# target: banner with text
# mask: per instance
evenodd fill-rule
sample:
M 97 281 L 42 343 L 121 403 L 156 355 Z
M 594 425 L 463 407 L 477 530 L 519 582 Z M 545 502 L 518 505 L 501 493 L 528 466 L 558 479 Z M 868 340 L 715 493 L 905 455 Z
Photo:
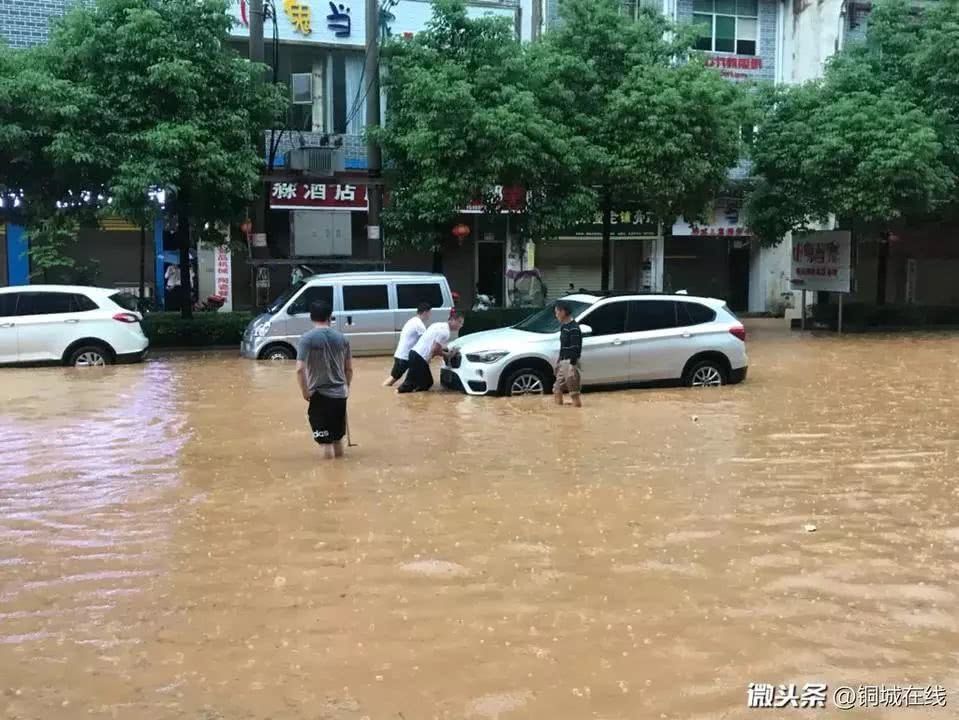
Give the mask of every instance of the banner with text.
M 791 283 L 793 290 L 804 290 L 849 293 L 851 288 L 851 233 L 847 231 L 822 231 L 804 234 L 794 234 L 792 244 Z

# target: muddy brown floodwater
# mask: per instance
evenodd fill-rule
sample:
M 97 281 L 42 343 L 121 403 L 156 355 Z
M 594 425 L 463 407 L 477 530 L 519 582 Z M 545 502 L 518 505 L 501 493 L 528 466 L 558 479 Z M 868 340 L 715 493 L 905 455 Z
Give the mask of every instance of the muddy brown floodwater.
M 583 411 L 552 407 L 547 400 L 474 398 L 440 392 L 401 398 L 379 386 L 389 359 L 360 359 L 350 412 L 355 447 L 343 461 L 325 465 L 311 442 L 290 364 L 256 364 L 222 353 L 167 356 L 136 366 L 96 370 L 7 370 L 0 374 L 0 696 L 5 720 L 72 720 L 77 718 L 306 720 L 762 718 L 810 716 L 807 710 L 746 710 L 747 683 L 942 684 L 950 693 L 947 707 L 838 712 L 843 718 L 959 717 L 959 335 L 803 337 L 763 327 L 750 338 L 751 372 L 745 385 L 714 390 L 636 390 L 588 394 Z M 812 715 L 837 717 L 832 707 Z

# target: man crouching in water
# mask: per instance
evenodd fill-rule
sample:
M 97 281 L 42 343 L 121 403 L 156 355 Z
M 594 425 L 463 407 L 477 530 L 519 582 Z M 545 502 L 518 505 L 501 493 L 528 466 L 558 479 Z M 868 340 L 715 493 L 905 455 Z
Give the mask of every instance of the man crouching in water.
M 298 348 L 296 374 L 302 396 L 308 403 L 308 417 L 315 441 L 323 448 L 324 459 L 341 458 L 344 453 L 343 438 L 346 433 L 347 413 L 347 400 L 353 375 L 351 352 L 348 339 L 330 324 L 332 309 L 327 302 L 316 302 L 310 306 L 310 316 L 315 328 L 301 336 Z

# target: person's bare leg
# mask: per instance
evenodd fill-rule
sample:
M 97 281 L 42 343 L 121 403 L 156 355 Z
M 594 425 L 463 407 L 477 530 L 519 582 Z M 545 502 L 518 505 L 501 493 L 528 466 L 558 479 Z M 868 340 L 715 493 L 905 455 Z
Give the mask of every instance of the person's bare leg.
M 394 385 L 397 380 L 398 379 L 391 377 L 393 376 L 389 376 L 383 383 L 384 388 L 385 387 L 390 387 Z
M 324 459 L 329 460 L 335 458 L 335 450 L 333 444 L 322 444 L 323 455 Z
M 563 396 L 563 392 L 560 390 L 554 390 L 553 394 L 555 403 L 557 405 L 563 405 L 564 403 Z
M 576 392 L 577 393 L 571 393 L 571 398 L 573 406 L 578 407 L 582 407 L 580 393 Z
M 344 456 L 344 444 L 343 440 L 341 440 L 336 442 L 332 445 L 334 457 L 339 458 Z

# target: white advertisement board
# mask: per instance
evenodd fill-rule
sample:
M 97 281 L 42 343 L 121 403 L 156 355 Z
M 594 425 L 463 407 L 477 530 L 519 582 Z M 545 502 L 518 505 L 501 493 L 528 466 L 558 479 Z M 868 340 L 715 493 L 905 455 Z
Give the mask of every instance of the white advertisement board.
M 848 293 L 851 289 L 851 233 L 847 231 L 821 231 L 803 234 L 794 234 L 792 243 L 791 284 L 793 290 L 803 290 Z
M 366 0 L 275 0 L 277 15 L 277 33 L 281 41 L 348 47 L 365 47 L 366 31 Z M 396 38 L 410 37 L 426 29 L 433 12 L 432 3 L 421 0 L 401 0 L 387 12 L 386 22 L 389 35 Z M 234 22 L 231 35 L 235 37 L 249 37 L 250 0 L 231 0 L 229 11 Z M 475 4 L 467 3 L 467 15 L 472 18 L 489 16 L 502 17 L 515 21 L 517 8 L 503 4 L 491 3 Z M 272 38 L 272 21 L 267 19 L 264 25 L 264 35 L 267 40 Z
M 214 290 L 215 294 L 225 299 L 223 306 L 219 309 L 223 312 L 232 312 L 232 254 L 229 246 L 221 246 L 214 249 Z

